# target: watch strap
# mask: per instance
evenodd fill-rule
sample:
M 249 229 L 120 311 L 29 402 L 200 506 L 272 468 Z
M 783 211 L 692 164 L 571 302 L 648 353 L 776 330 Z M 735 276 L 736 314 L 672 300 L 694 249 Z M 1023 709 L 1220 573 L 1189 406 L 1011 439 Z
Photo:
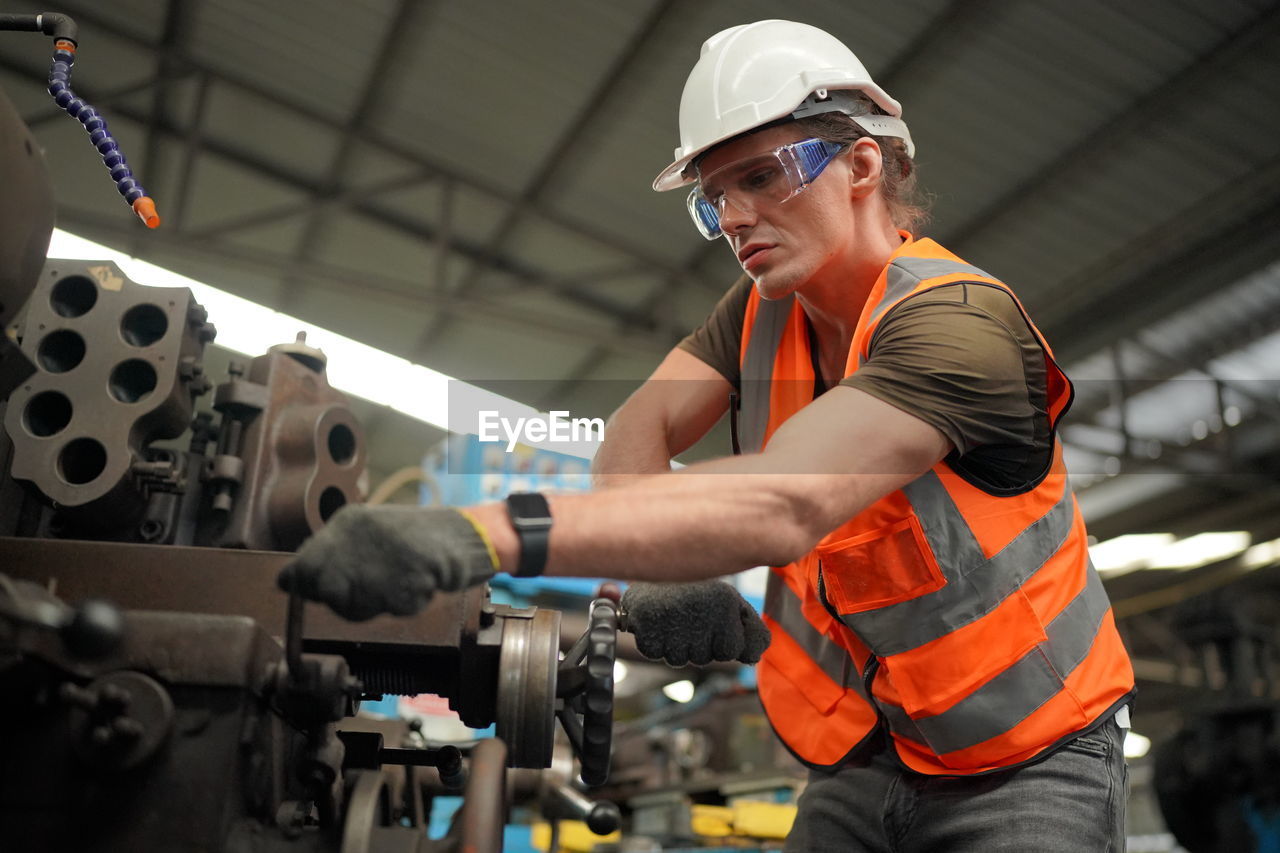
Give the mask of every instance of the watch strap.
M 546 566 L 549 550 L 549 540 L 552 520 L 548 503 L 543 495 L 536 493 L 513 493 L 506 498 L 508 513 L 520 545 L 520 552 L 515 577 L 534 577 L 542 575 Z

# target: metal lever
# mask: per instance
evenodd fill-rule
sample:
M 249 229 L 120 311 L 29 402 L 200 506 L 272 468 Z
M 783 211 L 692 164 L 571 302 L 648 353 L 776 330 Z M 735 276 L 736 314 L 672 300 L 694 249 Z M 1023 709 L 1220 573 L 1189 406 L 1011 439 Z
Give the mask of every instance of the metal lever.
M 285 656 L 289 674 L 293 681 L 299 682 L 303 679 L 302 662 L 302 647 L 303 621 L 305 601 L 297 591 L 290 591 L 287 609 L 285 647 Z
M 577 790 L 562 782 L 552 781 L 547 784 L 547 791 L 554 803 L 553 813 L 584 822 L 593 833 L 603 836 L 619 830 L 621 823 L 620 809 L 615 803 L 607 801 L 593 801 Z

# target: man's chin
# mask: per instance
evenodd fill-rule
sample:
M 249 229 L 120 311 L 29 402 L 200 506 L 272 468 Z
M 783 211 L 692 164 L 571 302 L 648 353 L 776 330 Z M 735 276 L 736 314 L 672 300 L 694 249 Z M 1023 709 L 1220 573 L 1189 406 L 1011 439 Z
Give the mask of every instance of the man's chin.
M 767 301 L 779 301 L 792 294 L 796 289 L 795 282 L 789 277 L 780 276 L 775 272 L 762 273 L 759 278 L 752 279 L 761 298 Z

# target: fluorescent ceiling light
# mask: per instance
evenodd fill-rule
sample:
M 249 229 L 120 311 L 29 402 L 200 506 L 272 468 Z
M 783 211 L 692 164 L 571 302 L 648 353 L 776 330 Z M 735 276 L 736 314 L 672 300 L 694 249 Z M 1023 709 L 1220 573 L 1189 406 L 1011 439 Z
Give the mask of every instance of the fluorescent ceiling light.
M 1150 739 L 1130 729 L 1126 731 L 1123 748 L 1124 756 L 1129 759 L 1135 759 L 1140 758 L 1146 755 L 1150 749 L 1151 743 Z
M 144 285 L 189 288 L 217 328 L 216 344 L 249 357 L 264 354 L 271 346 L 294 341 L 298 331 L 305 331 L 307 345 L 323 350 L 328 359 L 327 374 L 330 384 L 344 392 L 394 409 L 440 429 L 451 430 L 447 407 L 451 393 L 459 400 L 465 400 L 467 409 L 494 409 L 507 418 L 540 416 L 533 408 L 339 334 L 56 228 L 47 255 L 52 258 L 80 260 L 112 260 L 132 279 Z M 526 444 L 589 457 L 596 446 L 590 442 L 575 443 L 571 448 L 560 443 L 522 442 Z
M 1182 539 L 1163 548 L 1151 556 L 1148 565 L 1152 568 L 1193 568 L 1228 558 L 1243 551 L 1250 546 L 1250 533 L 1243 531 L 1208 532 Z
M 1254 545 L 1244 552 L 1242 561 L 1246 568 L 1254 569 L 1275 563 L 1280 562 L 1280 538 Z
M 662 689 L 664 694 L 673 701 L 679 703 L 686 703 L 692 699 L 695 692 L 695 687 L 692 681 L 688 680 L 682 680 L 665 685 Z
M 1189 569 L 1226 559 L 1249 548 L 1250 534 L 1244 531 L 1208 532 L 1180 539 L 1169 533 L 1131 534 L 1108 540 L 1090 548 L 1090 554 L 1099 573 L 1112 574 L 1143 568 L 1174 569 Z
M 1092 546 L 1089 550 L 1096 569 L 1101 573 L 1117 572 L 1144 567 L 1154 551 L 1167 546 L 1175 541 L 1174 535 L 1169 533 L 1127 534 Z

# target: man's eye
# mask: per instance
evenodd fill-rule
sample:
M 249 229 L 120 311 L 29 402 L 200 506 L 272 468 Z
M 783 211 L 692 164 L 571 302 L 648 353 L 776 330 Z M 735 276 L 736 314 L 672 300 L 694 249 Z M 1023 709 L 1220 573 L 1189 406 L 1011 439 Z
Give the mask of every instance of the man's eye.
M 770 185 L 775 179 L 777 175 L 777 169 L 770 167 L 760 167 L 749 172 L 742 176 L 739 183 L 744 189 L 753 190 L 760 190 Z

